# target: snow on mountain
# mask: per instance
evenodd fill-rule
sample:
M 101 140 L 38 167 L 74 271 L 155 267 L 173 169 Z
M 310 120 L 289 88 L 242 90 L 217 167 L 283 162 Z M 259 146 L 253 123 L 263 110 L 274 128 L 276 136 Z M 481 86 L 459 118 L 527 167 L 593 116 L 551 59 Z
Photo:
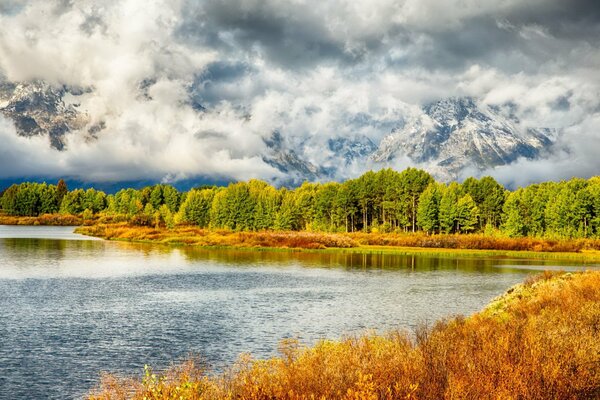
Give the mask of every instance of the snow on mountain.
M 520 158 L 534 159 L 543 155 L 552 144 L 552 131 L 545 129 L 525 128 L 521 127 L 518 120 L 502 115 L 498 108 L 478 104 L 474 98 L 450 98 L 431 103 L 423 107 L 422 113 L 411 117 L 382 140 L 377 151 L 372 154 L 372 158 L 376 163 L 385 165 L 400 156 L 406 156 L 412 161 L 428 170 L 439 179 L 446 180 L 455 179 L 466 169 L 483 171 L 496 166 L 509 164 Z
M 0 82 L 0 112 L 13 121 L 18 134 L 24 136 L 47 135 L 50 140 L 50 145 L 58 150 L 62 150 L 64 146 L 64 135 L 73 130 L 81 129 L 89 122 L 86 114 L 78 110 L 78 104 L 66 102 L 65 97 L 81 94 L 76 91 L 64 88 L 56 89 L 41 81 L 34 81 L 26 83 L 16 83 Z
M 398 160 L 410 160 L 415 166 L 426 169 L 438 179 L 446 181 L 458 178 L 464 172 L 471 174 L 498 166 L 509 164 L 520 158 L 533 159 L 544 156 L 555 141 L 555 132 L 549 129 L 539 129 L 523 126 L 510 108 L 508 114 L 505 108 L 480 104 L 473 98 L 464 97 L 443 99 L 426 105 L 419 111 L 407 111 L 398 122 L 396 127 L 377 144 L 364 135 L 329 137 L 307 133 L 305 137 L 286 138 L 284 128 L 264 140 L 266 150 L 262 157 L 263 161 L 281 171 L 287 178 L 281 183 L 298 184 L 305 180 L 311 181 L 347 178 L 369 169 L 399 164 Z M 47 135 L 51 146 L 57 150 L 65 150 L 65 135 L 75 130 L 92 138 L 104 128 L 103 124 L 90 125 L 86 111 L 79 108 L 78 99 L 85 91 L 66 87 L 56 88 L 40 81 L 21 83 L 0 82 L 0 113 L 12 120 L 19 136 Z M 199 103 L 194 109 L 202 113 L 205 109 Z

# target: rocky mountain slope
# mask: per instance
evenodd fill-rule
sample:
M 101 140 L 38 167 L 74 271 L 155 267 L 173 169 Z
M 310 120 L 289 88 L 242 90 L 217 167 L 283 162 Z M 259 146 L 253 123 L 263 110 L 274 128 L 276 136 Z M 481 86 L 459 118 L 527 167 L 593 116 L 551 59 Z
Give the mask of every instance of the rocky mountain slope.
M 35 81 L 26 83 L 18 83 L 0 82 L 0 113 L 13 121 L 18 134 L 24 136 L 48 135 L 51 146 L 60 151 L 64 148 L 63 137 L 67 132 L 83 128 L 88 122 L 86 114 L 78 110 L 77 103 L 65 102 L 65 97 L 77 95 L 76 91 L 70 91 L 65 88 L 56 89 L 41 81 Z
M 408 121 L 396 128 L 382 140 L 377 150 L 371 157 L 376 163 L 385 164 L 400 156 L 405 156 L 417 164 L 423 165 L 435 175 L 444 180 L 456 178 L 466 168 L 482 171 L 496 166 L 509 164 L 520 158 L 533 159 L 542 156 L 552 144 L 552 131 L 545 129 L 522 128 L 515 116 L 505 116 L 500 109 L 478 104 L 473 98 L 452 98 L 434 102 L 423 107 L 423 114 L 411 117 Z

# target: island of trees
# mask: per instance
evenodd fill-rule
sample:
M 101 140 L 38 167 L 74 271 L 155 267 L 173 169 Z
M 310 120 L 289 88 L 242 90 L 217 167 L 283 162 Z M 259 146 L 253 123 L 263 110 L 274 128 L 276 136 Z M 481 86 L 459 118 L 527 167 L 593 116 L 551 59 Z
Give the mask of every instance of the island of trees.
M 233 183 L 226 187 L 201 187 L 180 193 L 174 186 L 160 184 L 139 189 L 123 189 L 113 195 L 93 189 L 68 190 L 63 180 L 56 185 L 41 183 L 23 183 L 11 186 L 2 193 L 0 204 L 4 214 L 15 216 L 36 216 L 47 214 L 79 215 L 85 220 L 100 216 L 117 216 L 133 225 L 171 228 L 181 223 L 205 228 L 238 231 L 261 231 L 268 230 L 334 232 L 425 232 L 429 234 L 474 233 L 496 232 L 509 237 L 579 238 L 598 238 L 600 234 L 600 177 L 535 184 L 509 192 L 492 177 L 470 178 L 461 183 L 438 183 L 425 171 L 413 168 L 400 172 L 389 169 L 366 173 L 358 178 L 339 183 L 305 183 L 296 189 L 276 188 L 260 180 Z

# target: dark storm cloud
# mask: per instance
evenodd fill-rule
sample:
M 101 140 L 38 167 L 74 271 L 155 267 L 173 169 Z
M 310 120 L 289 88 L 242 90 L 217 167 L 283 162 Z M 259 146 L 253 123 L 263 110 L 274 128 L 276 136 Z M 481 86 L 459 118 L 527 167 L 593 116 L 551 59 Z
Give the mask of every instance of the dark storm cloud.
M 545 28 L 555 38 L 574 40 L 584 40 L 588 41 L 592 44 L 598 45 L 598 34 L 600 30 L 600 2 L 593 0 L 571 0 L 567 1 L 559 0 L 550 0 L 552 1 L 542 2 L 535 7 L 529 7 L 525 6 L 507 14 L 506 17 L 511 23 L 527 25 L 536 24 Z
M 353 16 L 349 16 L 344 29 L 332 28 L 331 19 L 336 16 L 317 14 L 316 2 L 296 3 L 267 1 L 259 2 L 243 0 L 217 1 L 189 1 L 189 11 L 180 29 L 180 35 L 185 39 L 227 50 L 232 54 L 245 55 L 256 51 L 271 62 L 286 68 L 296 69 L 337 61 L 347 68 L 364 62 L 373 63 L 379 58 L 387 60 L 389 66 L 398 68 L 418 66 L 430 70 L 448 69 L 455 70 L 473 63 L 484 63 L 511 72 L 536 69 L 545 63 L 567 55 L 572 50 L 573 42 L 585 42 L 597 48 L 600 32 L 600 3 L 593 1 L 541 1 L 526 3 L 518 2 L 491 13 L 468 12 L 467 7 L 456 2 L 455 14 L 444 18 L 435 15 L 441 2 L 423 2 L 422 7 L 432 14 L 432 19 L 416 19 L 400 7 L 398 11 L 398 18 L 376 21 L 371 29 L 353 25 Z M 387 53 L 395 48 L 406 49 L 407 53 L 396 60 Z M 338 11 L 343 16 L 345 3 L 340 1 Z
M 256 69 L 244 62 L 230 61 L 216 61 L 207 65 L 203 72 L 196 76 L 190 90 L 190 94 L 197 102 L 205 107 L 210 107 L 223 100 L 230 101 L 239 101 L 241 96 L 245 96 L 247 94 L 242 92 L 233 90 L 225 90 L 224 85 L 233 85 L 235 88 L 235 83 L 256 72 Z
M 210 0 L 203 2 L 190 2 L 190 13 L 181 27 L 180 34 L 184 37 L 207 45 L 230 50 L 238 55 L 245 53 L 258 53 L 273 62 L 289 67 L 303 67 L 307 64 L 313 65 L 330 60 L 352 60 L 361 56 L 344 51 L 344 43 L 334 40 L 323 21 L 311 15 L 310 7 L 283 3 L 277 6 L 268 2 L 257 2 L 248 7 L 244 1 L 227 1 Z

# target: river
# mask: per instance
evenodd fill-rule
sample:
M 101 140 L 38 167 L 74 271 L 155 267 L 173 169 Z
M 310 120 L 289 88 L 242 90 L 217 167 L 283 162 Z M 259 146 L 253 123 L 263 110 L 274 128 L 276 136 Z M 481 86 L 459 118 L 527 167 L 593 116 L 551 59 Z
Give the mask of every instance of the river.
M 140 374 L 145 364 L 163 368 L 192 354 L 200 356 L 216 371 L 235 361 L 240 352 L 249 352 L 259 358 L 276 355 L 278 342 L 284 338 L 296 338 L 309 345 L 322 338 L 334 339 L 371 330 L 381 332 L 392 329 L 413 329 L 416 325 L 452 315 L 473 313 L 535 269 L 573 267 L 573 263 L 524 259 L 380 255 L 238 250 L 214 250 L 101 241 L 73 234 L 70 227 L 0 227 L 0 399 L 80 398 L 98 383 L 101 370 L 124 374 Z

